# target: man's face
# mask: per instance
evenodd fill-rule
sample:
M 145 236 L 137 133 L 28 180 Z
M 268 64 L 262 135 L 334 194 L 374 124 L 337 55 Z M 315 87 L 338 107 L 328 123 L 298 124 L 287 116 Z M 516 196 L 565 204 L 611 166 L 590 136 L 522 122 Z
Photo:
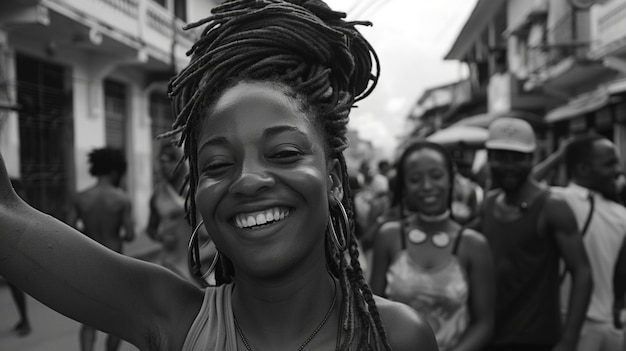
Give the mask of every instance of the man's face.
M 505 150 L 488 150 L 488 162 L 491 172 L 492 179 L 494 186 L 500 188 L 507 193 L 512 193 L 517 191 L 524 185 L 527 180 L 532 168 L 532 154 Z
M 589 175 L 590 188 L 601 193 L 606 197 L 613 198 L 617 191 L 616 185 L 617 178 L 620 173 L 621 169 L 616 149 L 613 143 L 608 140 L 604 139 L 602 140 L 598 140 L 593 143 L 592 157 L 589 161 L 590 168 Z

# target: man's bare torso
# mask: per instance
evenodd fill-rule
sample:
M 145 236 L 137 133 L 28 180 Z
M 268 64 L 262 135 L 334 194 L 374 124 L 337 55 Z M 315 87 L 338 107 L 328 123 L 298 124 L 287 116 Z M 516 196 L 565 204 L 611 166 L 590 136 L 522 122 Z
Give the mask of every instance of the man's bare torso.
M 126 194 L 121 190 L 109 185 L 96 185 L 78 194 L 75 201 L 75 205 L 78 218 L 83 222 L 83 231 L 86 235 L 113 250 L 120 252 L 122 248 L 122 241 L 120 233 L 123 223 L 125 209 L 129 206 L 129 200 Z

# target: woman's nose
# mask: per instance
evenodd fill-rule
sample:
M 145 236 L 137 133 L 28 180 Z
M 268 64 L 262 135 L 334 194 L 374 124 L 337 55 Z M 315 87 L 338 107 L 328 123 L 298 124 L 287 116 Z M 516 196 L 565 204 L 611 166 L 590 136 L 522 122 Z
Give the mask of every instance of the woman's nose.
M 274 186 L 276 180 L 270 175 L 259 172 L 243 171 L 235 181 L 229 186 L 229 191 L 234 194 L 246 195 L 250 196 L 255 195 Z

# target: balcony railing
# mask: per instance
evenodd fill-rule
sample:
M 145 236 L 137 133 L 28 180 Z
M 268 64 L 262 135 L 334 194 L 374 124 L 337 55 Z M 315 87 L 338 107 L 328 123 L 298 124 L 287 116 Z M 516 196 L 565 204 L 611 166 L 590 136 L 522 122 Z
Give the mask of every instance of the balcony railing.
M 54 0 L 54 3 L 77 14 L 85 19 L 85 23 L 89 25 L 97 24 L 98 26 L 112 30 L 136 43 L 137 48 L 147 46 L 163 53 L 170 53 L 173 39 L 185 50 L 178 50 L 183 52 L 192 45 L 198 36 L 199 30 L 183 31 L 184 22 L 174 16 L 174 14 L 153 1 L 149 0 Z
M 588 17 L 581 16 L 584 14 L 574 11 L 567 11 L 557 18 L 546 30 L 546 35 L 543 43 L 528 45 L 525 59 L 527 71 L 531 74 L 535 74 L 545 72 L 551 68 L 556 66 L 565 60 L 570 59 L 583 61 L 588 60 L 590 47 Z

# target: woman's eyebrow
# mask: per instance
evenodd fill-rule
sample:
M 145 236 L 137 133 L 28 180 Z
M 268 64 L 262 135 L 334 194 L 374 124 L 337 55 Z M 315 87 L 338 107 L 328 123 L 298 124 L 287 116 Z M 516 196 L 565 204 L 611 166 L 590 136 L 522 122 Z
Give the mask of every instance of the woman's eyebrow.
M 308 135 L 298 128 L 294 126 L 288 125 L 278 125 L 280 126 L 275 126 L 267 128 L 263 133 L 264 138 L 265 137 L 273 137 L 279 134 L 290 132 L 297 133 L 308 140 L 309 139 Z
M 198 152 L 201 152 L 205 147 L 214 146 L 222 146 L 230 144 L 226 137 L 220 136 L 216 136 L 218 137 L 212 137 L 202 143 L 198 149 Z

